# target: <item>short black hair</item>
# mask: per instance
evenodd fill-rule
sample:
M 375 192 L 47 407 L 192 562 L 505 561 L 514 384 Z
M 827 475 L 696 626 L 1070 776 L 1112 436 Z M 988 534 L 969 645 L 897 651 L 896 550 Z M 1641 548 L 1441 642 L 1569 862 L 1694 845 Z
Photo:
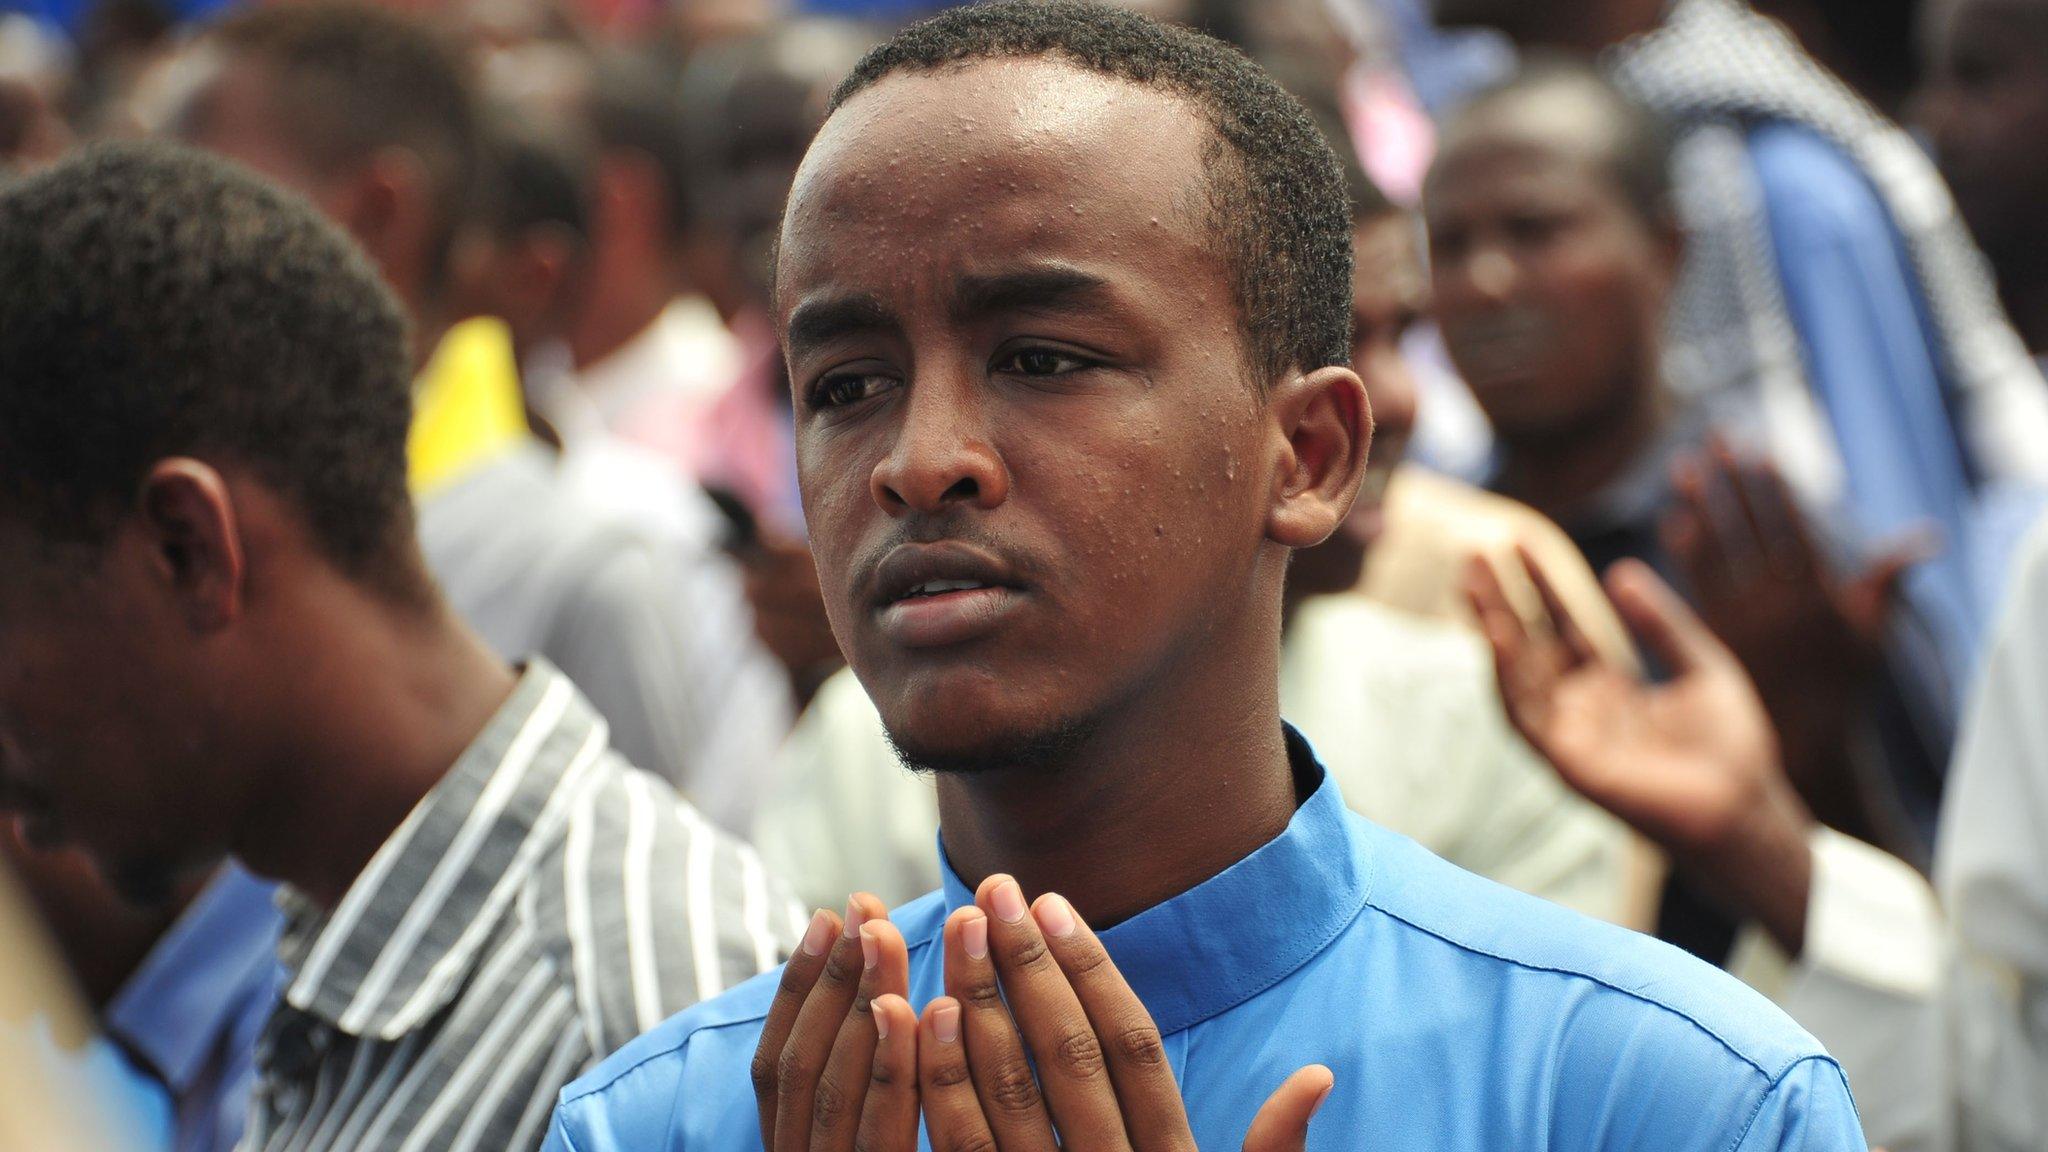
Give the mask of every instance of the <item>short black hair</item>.
M 1503 108 L 1542 93 L 1561 89 L 1587 96 L 1607 115 L 1609 139 L 1605 143 L 1606 164 L 1614 180 L 1644 219 L 1652 223 L 1671 219 L 1675 211 L 1674 162 L 1675 134 L 1663 116 L 1618 87 L 1595 67 L 1579 58 L 1550 53 L 1532 54 L 1515 73 L 1476 94 L 1451 115 L 1446 135 L 1498 108 Z
M 95 146 L 51 168 L 0 187 L 0 499 L 49 544 L 99 544 L 131 503 L 150 465 L 182 454 L 245 468 L 304 515 L 310 535 L 341 571 L 396 589 L 415 576 L 414 520 L 406 484 L 406 439 L 412 410 L 406 319 L 366 258 L 310 203 L 224 161 L 158 141 Z
M 510 108 L 501 108 L 486 116 L 484 137 L 485 179 L 475 202 L 475 219 L 494 237 L 508 240 L 530 229 L 554 224 L 570 231 L 580 243 L 589 243 L 591 228 L 588 181 L 592 170 L 591 143 L 573 127 Z
M 437 216 L 431 269 L 437 281 L 482 169 L 482 120 L 467 59 L 452 41 L 419 20 L 375 6 L 322 1 L 268 6 L 233 14 L 214 28 L 212 40 L 231 54 L 246 56 L 270 66 L 275 114 L 315 170 L 335 171 L 364 161 L 380 148 L 401 147 L 417 156 L 425 169 Z
M 1241 52 L 1207 35 L 1105 5 L 1072 1 L 998 0 L 939 14 L 904 30 L 862 60 L 831 97 L 832 111 L 892 73 L 934 71 L 965 62 L 1050 56 L 1087 71 L 1173 94 L 1190 103 L 1214 133 L 1206 157 L 1210 225 L 1231 273 L 1248 364 L 1269 380 L 1287 371 L 1349 364 L 1351 315 L 1351 213 L 1338 161 L 1304 106 Z

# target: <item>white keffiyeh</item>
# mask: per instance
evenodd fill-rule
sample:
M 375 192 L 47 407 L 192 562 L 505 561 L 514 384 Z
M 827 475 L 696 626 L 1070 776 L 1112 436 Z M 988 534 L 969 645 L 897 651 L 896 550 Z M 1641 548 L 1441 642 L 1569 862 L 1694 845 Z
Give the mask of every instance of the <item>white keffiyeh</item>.
M 1765 121 L 1804 126 L 1843 150 L 1873 185 L 1902 237 L 1933 326 L 1962 441 L 1981 479 L 1992 481 L 2048 480 L 2048 388 L 1997 301 L 1988 267 L 1970 239 L 1942 178 L 1917 143 L 1804 53 L 1788 32 L 1736 0 L 1676 0 L 1663 27 L 1612 49 L 1607 65 L 1620 86 L 1674 122 L 1680 130 L 1677 182 L 1693 249 L 1673 314 L 1674 375 L 1721 407 L 1731 398 L 1762 412 L 1766 435 L 1808 495 L 1825 498 L 1839 487 L 1839 460 L 1805 379 L 1801 348 L 1782 295 L 1763 197 L 1743 146 L 1746 126 Z

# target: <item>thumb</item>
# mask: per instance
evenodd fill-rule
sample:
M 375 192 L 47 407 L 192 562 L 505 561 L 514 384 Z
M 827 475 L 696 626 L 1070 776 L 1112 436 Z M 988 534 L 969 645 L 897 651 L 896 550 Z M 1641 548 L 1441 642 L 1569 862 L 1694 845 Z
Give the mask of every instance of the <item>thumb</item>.
M 1243 1144 L 1244 1152 L 1304 1152 L 1309 1122 L 1322 1105 L 1334 1086 L 1334 1074 L 1324 1065 L 1310 1065 L 1296 1071 L 1268 1099 L 1255 1118 Z

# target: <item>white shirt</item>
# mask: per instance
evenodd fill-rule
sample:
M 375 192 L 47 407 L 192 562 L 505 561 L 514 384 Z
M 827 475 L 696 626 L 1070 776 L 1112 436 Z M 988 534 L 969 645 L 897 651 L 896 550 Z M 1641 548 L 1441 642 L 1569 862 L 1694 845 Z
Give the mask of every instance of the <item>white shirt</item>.
M 1752 939 L 1742 947 L 1754 963 L 1738 972 L 1775 998 L 1843 1063 L 1873 1143 L 1897 1152 L 2048 1150 L 2048 524 L 2029 540 L 1950 772 L 1936 861 L 1940 900 L 1916 872 L 1875 849 L 1826 830 L 1817 832 L 1804 954 L 1789 967 Z
M 1596 916 L 1620 920 L 1632 909 L 1635 875 L 1634 839 L 1620 824 L 1569 792 L 1509 727 L 1495 694 L 1490 659 L 1479 640 L 1455 626 L 1408 616 L 1353 596 L 1334 596 L 1304 604 L 1289 629 L 1281 672 L 1282 713 L 1305 734 L 1351 808 L 1471 871 Z M 872 892 L 894 906 L 938 887 L 936 793 L 931 781 L 902 768 L 888 744 L 880 718 L 852 673 L 843 671 L 825 684 L 786 743 L 755 831 L 755 842 L 772 869 L 814 905 L 837 906 L 855 889 Z

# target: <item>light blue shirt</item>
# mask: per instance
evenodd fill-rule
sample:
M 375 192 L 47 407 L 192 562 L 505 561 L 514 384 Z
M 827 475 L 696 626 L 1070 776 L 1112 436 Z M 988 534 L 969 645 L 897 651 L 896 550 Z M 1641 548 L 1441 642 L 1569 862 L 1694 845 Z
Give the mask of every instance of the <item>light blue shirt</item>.
M 1337 1085 L 1311 1129 L 1311 1148 L 1483 1152 L 1538 1149 L 1730 1152 L 1767 1149 L 1867 1152 L 1843 1074 L 1815 1041 L 1755 992 L 1673 948 L 1478 879 L 1353 814 L 1295 736 L 1297 762 L 1318 786 L 1281 836 L 1204 884 L 1100 934 L 1105 946 L 1160 1028 L 1201 1148 L 1237 1148 L 1262 1101 L 1296 1068 L 1318 1061 L 1334 1069 Z M 551 1152 L 756 1149 L 761 1146 L 748 1066 L 777 984 L 772 972 L 670 1019 L 564 1090 L 545 1148 Z M 947 913 L 972 901 L 971 890 L 947 866 L 944 887 L 893 914 L 909 945 L 912 1003 L 921 1006 L 942 991 L 940 932 Z
M 1959 432 L 1941 340 L 1919 291 L 1905 243 L 1880 196 L 1859 168 L 1834 144 L 1805 127 L 1770 122 L 1751 129 L 1746 142 L 1762 193 L 1789 318 L 1798 331 L 1811 384 L 1832 428 L 1845 473 L 1848 509 L 1858 538 L 1880 542 L 1925 525 L 1940 532 L 1944 551 L 1908 575 L 1907 590 L 1937 633 L 1952 686 L 1971 682 L 1991 613 L 2003 595 L 2004 579 L 2028 517 L 2001 517 L 2002 502 L 2020 498 L 1986 485 Z
M 177 1152 L 229 1152 L 241 1136 L 255 1078 L 254 1059 L 260 1029 L 277 1001 L 282 980 L 276 951 L 284 917 L 274 902 L 275 885 L 255 878 L 229 862 L 156 945 L 104 1011 L 103 1029 L 121 1050 L 130 1080 L 165 1093 L 170 1105 L 170 1129 L 165 1146 Z

